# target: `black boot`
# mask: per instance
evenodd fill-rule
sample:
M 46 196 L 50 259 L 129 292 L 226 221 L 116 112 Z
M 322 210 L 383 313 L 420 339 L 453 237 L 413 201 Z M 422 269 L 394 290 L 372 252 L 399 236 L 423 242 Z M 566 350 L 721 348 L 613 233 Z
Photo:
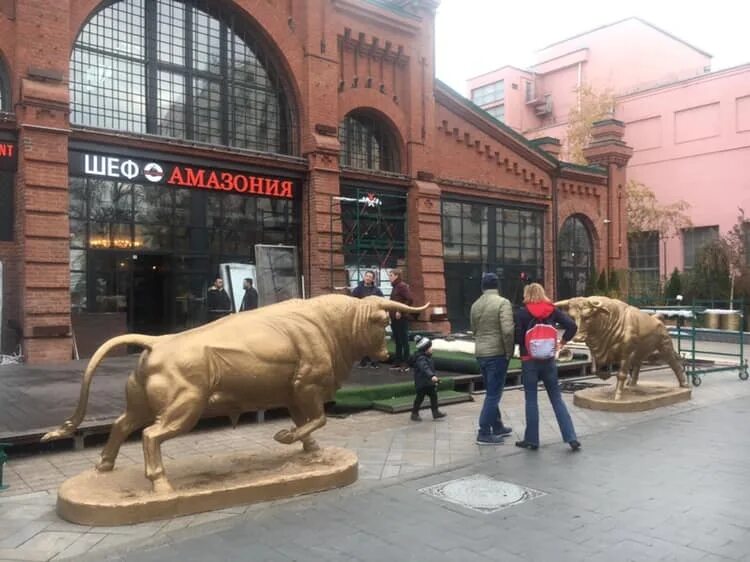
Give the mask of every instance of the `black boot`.
M 422 419 L 419 414 L 418 412 L 412 412 L 411 416 L 411 420 L 414 421 L 418 421 L 416 422 L 422 421 Z
M 438 410 L 434 411 L 433 411 L 432 415 L 433 419 L 437 420 L 438 419 L 444 418 L 448 415 Z

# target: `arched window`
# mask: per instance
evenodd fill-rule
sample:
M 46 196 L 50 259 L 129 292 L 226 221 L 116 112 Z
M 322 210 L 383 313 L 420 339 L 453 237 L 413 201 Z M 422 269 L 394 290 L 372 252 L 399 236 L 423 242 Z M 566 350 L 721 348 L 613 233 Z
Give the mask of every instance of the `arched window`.
M 231 13 L 218 13 L 214 3 L 201 0 L 119 0 L 96 12 L 87 23 L 76 40 L 71 60 L 72 122 L 77 125 L 137 133 L 143 133 L 274 153 L 293 154 L 293 116 L 278 73 L 250 29 Z
M 346 167 L 393 172 L 399 172 L 400 168 L 397 139 L 391 129 L 382 119 L 363 111 L 359 111 L 348 114 L 340 126 L 339 136 L 342 147 L 341 158 L 341 164 Z
M 593 243 L 589 229 L 579 216 L 571 216 L 563 223 L 558 240 L 559 273 L 558 290 L 558 298 L 563 299 L 584 295 L 589 284 L 589 280 L 595 272 Z

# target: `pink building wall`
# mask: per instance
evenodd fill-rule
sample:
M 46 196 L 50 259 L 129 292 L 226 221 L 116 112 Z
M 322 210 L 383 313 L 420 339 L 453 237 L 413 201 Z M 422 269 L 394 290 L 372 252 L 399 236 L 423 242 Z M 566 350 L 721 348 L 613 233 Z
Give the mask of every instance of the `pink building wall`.
M 735 225 L 740 207 L 750 216 L 750 88 L 750 64 L 664 87 L 619 98 L 615 116 L 626 123 L 625 139 L 635 150 L 629 165 L 629 177 L 650 186 L 656 193 L 660 203 L 667 204 L 682 199 L 691 203 L 690 215 L 694 226 L 718 226 L 723 235 Z M 669 273 L 674 267 L 683 268 L 682 241 L 678 238 L 667 241 L 666 256 L 661 255 L 662 273 Z
M 667 204 L 683 198 L 691 205 L 689 213 L 694 226 L 718 226 L 723 235 L 736 223 L 739 206 L 750 216 L 750 100 L 750 64 L 710 74 L 710 55 L 637 18 L 630 18 L 548 46 L 538 52 L 539 62 L 527 72 L 509 67 L 469 80 L 469 88 L 476 88 L 502 76 L 506 81 L 506 123 L 531 138 L 554 137 L 563 141 L 563 157 L 569 110 L 577 103 L 576 88 L 581 84 L 589 84 L 599 93 L 610 89 L 616 96 L 615 118 L 626 123 L 625 141 L 634 148 L 634 155 L 628 166 L 628 177 L 646 184 L 655 192 L 660 203 Z M 537 98 L 551 94 L 553 111 L 541 117 L 537 116 L 535 106 L 507 96 L 513 80 L 519 83 L 518 91 L 523 95 L 522 81 L 531 78 L 535 80 Z M 660 247 L 660 266 L 662 275 L 683 267 L 682 240 L 678 236 Z
M 711 55 L 678 39 L 638 18 L 629 18 L 548 46 L 537 52 L 539 62 L 531 69 L 538 72 L 540 68 L 550 67 L 548 61 L 583 49 L 587 50 L 586 60 L 582 64 L 582 82 L 594 85 L 599 89 L 611 89 L 617 94 L 628 93 L 632 88 L 654 87 L 656 82 L 672 82 L 705 73 L 711 62 Z

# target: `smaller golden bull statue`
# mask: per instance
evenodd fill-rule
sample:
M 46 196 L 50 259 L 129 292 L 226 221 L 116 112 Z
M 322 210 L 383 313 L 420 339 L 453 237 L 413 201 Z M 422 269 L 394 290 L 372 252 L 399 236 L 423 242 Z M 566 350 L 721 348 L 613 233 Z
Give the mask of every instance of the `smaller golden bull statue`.
M 589 347 L 597 365 L 619 363 L 614 400 L 620 400 L 626 384 L 630 387 L 635 387 L 638 383 L 640 369 L 644 360 L 652 358 L 664 359 L 674 372 L 680 387 L 689 387 L 681 360 L 674 349 L 672 341 L 665 326 L 658 315 L 650 315 L 622 301 L 601 296 L 579 297 L 555 303 L 559 307 L 567 312 L 576 322 L 578 329 L 573 341 L 583 341 Z M 597 372 L 598 377 L 605 379 L 611 375 L 605 372 Z
M 135 370 L 128 378 L 126 388 L 127 403 L 125 412 L 115 422 L 96 468 L 102 472 L 112 470 L 121 445 L 133 431 L 145 427 L 142 434 L 146 475 L 156 492 L 170 492 L 172 488 L 166 477 L 161 452 L 162 442 L 191 430 L 204 414 L 227 415 L 235 422 L 242 412 L 287 407 L 294 423 L 292 429 L 279 431 L 273 438 L 283 444 L 301 442 L 305 451 L 315 451 L 319 447 L 310 434 L 326 424 L 325 403 L 333 400 L 336 392 L 350 373 L 354 361 L 366 356 L 381 360 L 388 358 L 384 331 L 389 322 L 389 311 L 411 314 L 424 311 L 430 304 L 415 308 L 378 297 L 359 299 L 342 295 L 326 295 L 307 300 L 295 299 L 222 318 L 203 326 L 173 335 L 155 336 L 128 334 L 108 340 L 95 352 L 84 373 L 79 402 L 75 413 L 58 429 L 43 435 L 42 441 L 70 437 L 84 418 L 91 383 L 96 368 L 111 350 L 121 345 L 136 345 L 144 348 Z

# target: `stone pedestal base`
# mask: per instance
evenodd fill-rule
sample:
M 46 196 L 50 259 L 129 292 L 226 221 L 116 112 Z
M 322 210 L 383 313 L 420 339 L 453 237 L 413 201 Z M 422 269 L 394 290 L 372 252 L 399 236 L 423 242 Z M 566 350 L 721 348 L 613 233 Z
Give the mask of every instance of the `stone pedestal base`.
M 346 486 L 356 481 L 358 474 L 358 461 L 355 453 L 341 448 L 327 448 L 315 453 L 304 453 L 295 446 L 294 450 L 266 452 L 255 454 L 235 454 L 174 461 L 166 464 L 166 473 L 175 491 L 168 493 L 153 493 L 150 480 L 145 479 L 143 465 L 129 466 L 106 473 L 99 473 L 92 469 L 65 481 L 58 491 L 57 512 L 62 518 L 75 523 L 92 526 L 109 526 L 131 524 L 186 515 L 234 506 L 284 498 Z
M 646 382 L 639 382 L 635 388 L 626 387 L 620 400 L 614 401 L 615 385 L 603 386 L 581 390 L 574 393 L 574 404 L 580 407 L 595 410 L 618 412 L 639 412 L 669 405 L 689 400 L 691 396 L 691 389 Z

